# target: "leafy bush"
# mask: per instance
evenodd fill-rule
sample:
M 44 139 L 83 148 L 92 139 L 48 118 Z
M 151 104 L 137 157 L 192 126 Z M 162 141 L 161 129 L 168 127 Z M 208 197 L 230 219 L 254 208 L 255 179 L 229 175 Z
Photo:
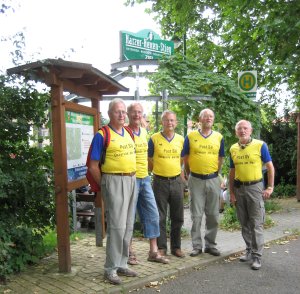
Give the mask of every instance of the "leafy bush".
M 225 210 L 224 208 L 223 216 L 220 222 L 219 227 L 222 229 L 230 231 L 237 230 L 241 229 L 240 228 L 240 224 L 237 218 L 236 212 L 236 208 L 233 206 L 231 206 L 225 205 Z
M 42 235 L 27 227 L 23 226 L 24 227 L 19 226 L 17 227 L 7 226 L 7 223 L 1 221 L 0 224 L 0 281 L 5 283 L 6 276 L 14 272 L 18 272 L 22 270 L 28 264 L 36 262 L 42 255 L 44 253 L 42 243 Z
M 271 118 L 268 119 L 267 126 L 263 124 L 263 128 L 261 130 L 261 138 L 268 143 L 269 148 L 272 156 L 272 160 L 276 171 L 275 176 L 275 188 L 274 195 L 276 192 L 276 185 L 283 185 L 283 183 L 290 184 L 296 183 L 297 157 L 297 126 L 294 117 L 289 114 L 287 109 L 285 109 L 285 116 L 281 118 L 276 120 Z M 283 195 L 278 194 L 277 193 L 278 197 Z M 284 190 L 279 192 L 284 192 Z M 294 196 L 295 194 L 291 195 Z
M 237 216 L 236 211 L 236 207 L 232 206 L 225 205 L 225 209 L 223 213 L 223 216 L 221 220 L 219 225 L 221 229 L 227 230 L 230 231 L 238 230 L 241 228 Z M 271 214 L 272 213 L 281 209 L 280 205 L 275 201 L 271 199 L 265 202 L 265 208 L 266 214 Z M 266 217 L 264 225 L 265 228 L 270 227 L 274 225 L 274 223 L 270 216 L 266 215 Z
M 265 202 L 265 210 L 267 214 L 271 214 L 272 213 L 280 210 L 281 208 L 280 204 L 275 200 L 277 199 L 270 199 L 266 201 Z
M 290 184 L 285 184 L 282 180 L 281 183 L 277 185 L 274 187 L 274 191 L 272 194 L 272 198 L 285 198 L 294 197 L 296 194 L 296 185 Z
M 28 83 L 18 83 L 14 81 L 9 81 L 7 77 L 0 75 L 0 109 L 1 113 L 0 120 L 0 208 L 0 274 L 2 281 L 9 274 L 15 271 L 19 271 L 28 263 L 35 262 L 43 253 L 43 235 L 47 232 L 47 228 L 54 226 L 54 197 L 52 181 L 53 168 L 52 157 L 52 151 L 51 147 L 41 148 L 37 147 L 41 140 L 31 136 L 33 129 L 43 126 L 48 123 L 48 107 L 50 99 L 49 94 L 41 94 Z

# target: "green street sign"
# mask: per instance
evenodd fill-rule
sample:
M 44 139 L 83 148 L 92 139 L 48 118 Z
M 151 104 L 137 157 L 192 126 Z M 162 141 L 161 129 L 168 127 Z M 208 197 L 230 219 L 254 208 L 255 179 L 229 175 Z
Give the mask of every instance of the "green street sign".
M 121 51 L 121 61 L 140 59 L 160 59 L 164 56 L 170 56 L 174 54 L 174 43 L 171 41 L 161 40 L 158 34 L 151 30 L 143 30 L 135 34 L 133 33 L 124 31 L 120 31 Z
M 254 99 L 252 98 L 256 98 L 257 84 L 257 71 L 246 71 L 242 72 L 239 72 L 238 75 L 238 85 L 241 91 L 242 92 L 248 97 Z
M 251 99 L 255 99 L 256 97 L 256 92 L 252 92 L 250 93 L 244 93 L 247 97 Z

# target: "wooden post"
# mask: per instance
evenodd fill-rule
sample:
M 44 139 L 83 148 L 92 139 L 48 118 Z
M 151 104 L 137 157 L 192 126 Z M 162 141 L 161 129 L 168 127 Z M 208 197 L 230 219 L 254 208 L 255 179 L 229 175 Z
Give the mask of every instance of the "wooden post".
M 71 272 L 71 266 L 70 243 L 70 237 L 68 201 L 67 180 L 67 170 L 66 147 L 66 136 L 65 113 L 63 90 L 63 86 L 61 82 L 58 86 L 57 84 L 51 86 L 52 106 L 52 120 L 54 163 L 55 198 L 56 202 L 56 216 L 57 232 L 58 252 L 59 272 Z
M 296 191 L 297 201 L 300 202 L 300 112 L 298 112 L 296 121 L 297 125 L 298 134 L 297 137 L 297 186 Z
M 101 194 L 101 192 L 97 192 L 95 198 L 95 224 L 96 242 L 96 246 L 102 247 L 103 245 L 103 240 L 105 236 L 105 212 L 103 200 Z M 100 119 L 99 104 L 99 100 L 97 99 L 92 99 L 92 108 L 96 109 L 97 113 L 95 117 L 94 132 L 95 133 L 97 132 L 100 126 Z
M 71 111 L 80 111 L 84 108 L 83 112 L 95 117 L 94 128 L 94 134 L 98 131 L 100 119 L 99 112 L 99 99 L 101 99 L 100 93 L 104 93 L 108 95 L 117 93 L 120 91 L 128 91 L 128 89 L 88 64 L 66 61 L 59 59 L 47 59 L 39 61 L 6 70 L 8 74 L 15 74 L 27 76 L 27 78 L 32 76 L 36 80 L 42 81 L 51 87 L 52 128 L 53 143 L 54 181 L 56 210 L 56 217 L 58 252 L 59 272 L 71 272 L 71 267 L 69 209 L 68 192 L 87 184 L 87 180 L 84 178 L 68 182 L 67 167 L 66 132 L 66 126 L 65 113 L 66 109 L 71 109 Z M 93 110 L 89 112 L 88 107 L 82 106 L 78 107 L 75 103 L 64 101 L 63 90 L 91 99 Z M 102 227 L 105 228 L 104 223 L 104 207 L 101 196 L 98 197 L 96 206 L 100 209 L 102 214 L 101 219 L 103 220 Z

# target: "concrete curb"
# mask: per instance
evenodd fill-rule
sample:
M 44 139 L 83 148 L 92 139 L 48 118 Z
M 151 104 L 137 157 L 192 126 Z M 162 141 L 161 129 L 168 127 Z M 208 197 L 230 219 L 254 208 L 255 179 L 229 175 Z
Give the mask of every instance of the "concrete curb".
M 151 282 L 158 281 L 169 280 L 176 276 L 183 275 L 191 271 L 196 270 L 244 251 L 245 246 L 240 232 L 227 232 L 219 230 L 217 237 L 218 248 L 221 250 L 221 256 L 214 256 L 204 253 L 196 257 L 190 257 L 189 253 L 191 250 L 191 241 L 189 237 L 182 240 L 182 249 L 186 254 L 186 258 L 178 258 L 169 254 L 170 264 L 165 265 L 147 261 L 149 246 L 148 241 L 136 239 L 133 243 L 133 247 L 141 264 L 130 267 L 138 272 L 139 277 L 135 278 L 122 277 L 123 283 L 121 286 L 112 285 L 104 281 L 103 276 L 103 267 L 105 259 L 105 247 L 95 247 L 95 235 L 87 235 L 85 239 L 78 241 L 71 245 L 72 267 L 72 272 L 68 274 L 58 273 L 58 259 L 56 253 L 44 259 L 38 264 L 27 269 L 19 274 L 11 276 L 8 285 L 0 285 L 0 293 L 11 294 L 15 293 L 19 294 L 30 294 L 34 293 L 41 294 L 45 293 L 63 294 L 67 293 L 78 294 L 111 293 L 127 293 L 144 287 Z M 290 211 L 271 215 L 277 225 L 273 227 L 265 230 L 265 243 L 275 241 L 293 234 L 294 229 L 300 231 L 300 208 Z

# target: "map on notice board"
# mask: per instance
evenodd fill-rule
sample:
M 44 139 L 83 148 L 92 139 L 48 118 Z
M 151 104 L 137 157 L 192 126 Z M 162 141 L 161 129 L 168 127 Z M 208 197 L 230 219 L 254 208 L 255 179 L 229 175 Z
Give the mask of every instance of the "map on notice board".
M 86 114 L 70 111 L 65 111 L 66 133 L 67 160 L 67 166 L 68 182 L 72 181 L 77 180 L 84 178 L 87 170 L 86 164 L 86 160 L 88 153 L 89 148 L 94 135 L 94 116 Z

